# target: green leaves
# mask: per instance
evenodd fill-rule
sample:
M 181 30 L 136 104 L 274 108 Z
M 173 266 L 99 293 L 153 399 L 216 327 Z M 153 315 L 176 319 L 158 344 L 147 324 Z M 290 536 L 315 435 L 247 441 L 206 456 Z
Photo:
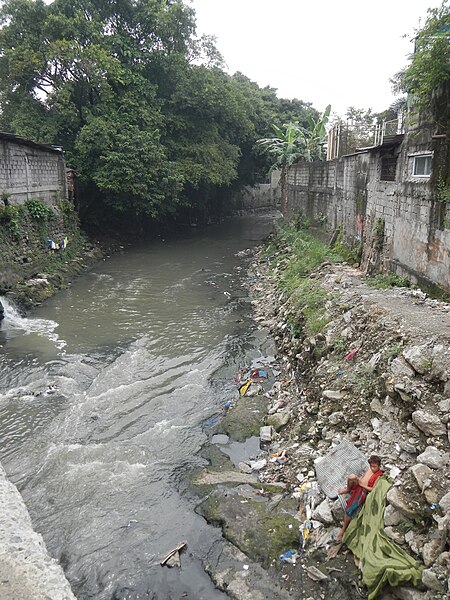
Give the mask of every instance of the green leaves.
M 433 92 L 450 79 L 450 8 L 447 0 L 445 0 L 439 8 L 429 9 L 427 18 L 423 27 L 416 32 L 414 53 L 410 57 L 410 64 L 402 71 L 396 74 L 392 80 L 395 92 L 405 92 L 412 94 L 414 102 L 418 108 L 429 106 L 432 102 Z

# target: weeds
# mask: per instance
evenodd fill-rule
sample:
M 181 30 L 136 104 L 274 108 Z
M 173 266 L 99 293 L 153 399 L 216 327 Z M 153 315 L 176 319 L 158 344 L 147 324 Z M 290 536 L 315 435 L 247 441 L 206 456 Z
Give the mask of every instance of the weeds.
M 410 281 L 405 277 L 398 276 L 394 273 L 387 274 L 379 274 L 375 276 L 366 279 L 366 283 L 371 287 L 382 289 L 387 289 L 393 287 L 410 287 Z

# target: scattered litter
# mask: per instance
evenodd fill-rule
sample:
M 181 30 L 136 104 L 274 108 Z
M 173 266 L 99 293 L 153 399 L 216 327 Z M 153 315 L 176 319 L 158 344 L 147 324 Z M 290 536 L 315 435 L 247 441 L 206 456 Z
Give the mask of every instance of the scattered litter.
M 241 396 L 244 396 L 251 385 L 253 380 L 249 379 L 239 388 L 239 392 Z
M 345 355 L 344 360 L 349 361 L 350 361 L 353 359 L 354 359 L 360 348 L 357 348 L 352 350 L 347 354 Z
M 291 549 L 279 556 L 279 558 L 280 562 L 285 563 L 289 563 L 295 565 L 296 563 L 297 558 L 299 558 L 299 555 L 296 550 L 292 549 Z
M 210 427 L 216 425 L 219 421 L 219 417 L 217 416 L 215 416 L 208 419 L 203 422 L 203 427 Z
M 251 384 L 246 390 L 244 395 L 248 397 L 252 397 L 257 395 L 261 392 L 263 388 L 262 387 L 259 383 L 256 383 L 252 382 Z
M 180 567 L 181 565 L 180 557 L 180 553 L 186 546 L 188 542 L 181 542 L 164 557 L 160 562 L 160 566 L 166 566 L 170 568 L 175 566 Z
M 249 376 L 253 381 L 258 382 L 264 381 L 268 377 L 267 370 L 263 369 L 256 368 L 251 371 Z
M 258 461 L 250 462 L 250 466 L 253 471 L 258 471 L 264 468 L 267 464 L 267 460 L 265 458 Z
M 314 581 L 323 581 L 328 579 L 328 576 L 321 571 L 316 567 L 315 566 L 311 566 L 309 567 L 305 567 L 305 570 L 308 576 Z
M 396 479 L 401 472 L 401 470 L 397 467 L 392 467 L 390 470 L 390 476 L 392 479 Z
M 249 570 L 249 565 L 245 564 L 243 566 L 244 571 L 245 570 Z
M 330 560 L 335 558 L 338 554 L 342 547 L 342 543 L 341 543 L 331 546 L 327 551 L 327 560 Z
M 436 510 L 438 506 L 436 503 L 431 503 L 429 506 L 430 510 Z

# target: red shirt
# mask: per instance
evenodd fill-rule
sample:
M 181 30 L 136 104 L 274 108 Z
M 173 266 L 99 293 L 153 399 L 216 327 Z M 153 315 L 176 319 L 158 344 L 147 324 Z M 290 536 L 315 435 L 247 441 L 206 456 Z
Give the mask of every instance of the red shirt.
M 371 476 L 366 487 L 373 488 L 378 478 L 383 475 L 383 471 L 379 470 Z

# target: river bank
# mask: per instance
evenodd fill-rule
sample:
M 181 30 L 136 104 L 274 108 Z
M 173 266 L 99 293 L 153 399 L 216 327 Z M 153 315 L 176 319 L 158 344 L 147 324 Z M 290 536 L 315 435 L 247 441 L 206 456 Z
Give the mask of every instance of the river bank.
M 409 288 L 378 289 L 369 285 L 359 270 L 347 264 L 328 261 L 312 268 L 297 279 L 298 294 L 287 276 L 295 249 L 285 240 L 260 251 L 251 265 L 249 284 L 256 320 L 276 341 L 276 358 L 260 362 L 269 374 L 256 396 L 231 397 L 229 410 L 210 438 L 218 451 L 208 450 L 209 466 L 194 479 L 200 499 L 198 510 L 207 520 L 221 526 L 224 536 L 253 560 L 262 564 L 282 590 L 272 597 L 290 597 L 346 599 L 367 597 L 349 551 L 336 545 L 335 537 L 344 515 L 339 502 L 327 499 L 317 484 L 315 462 L 345 438 L 366 455 L 380 454 L 384 470 L 395 478 L 384 517 L 386 535 L 406 550 L 423 570 L 421 590 L 403 586 L 385 590 L 383 598 L 423 599 L 446 598 L 448 589 L 450 504 L 448 467 L 449 453 L 450 306 Z M 245 591 L 229 591 L 237 578 L 242 586 L 248 572 L 241 570 L 212 573 L 213 580 L 233 598 L 253 598 L 250 583 Z M 250 443 L 261 425 L 271 425 L 278 431 L 267 444 Z M 302 535 L 300 529 L 308 521 L 307 507 L 311 508 L 316 527 L 300 552 Z M 232 445 L 238 451 L 231 462 L 221 451 Z M 295 566 L 281 556 L 291 549 L 297 555 Z M 303 245 L 306 254 L 313 244 L 310 240 Z

